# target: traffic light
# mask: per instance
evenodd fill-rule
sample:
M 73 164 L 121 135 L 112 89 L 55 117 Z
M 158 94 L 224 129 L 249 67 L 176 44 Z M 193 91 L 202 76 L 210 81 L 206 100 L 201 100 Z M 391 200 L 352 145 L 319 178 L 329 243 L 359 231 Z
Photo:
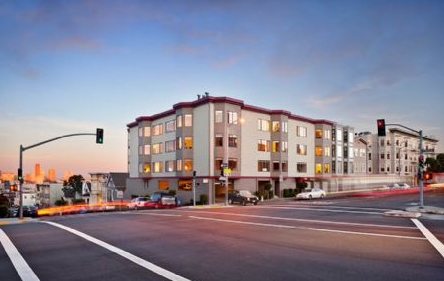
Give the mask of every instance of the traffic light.
M 385 119 L 377 119 L 377 123 L 378 135 L 380 137 L 386 136 L 385 121 Z
M 423 180 L 428 181 L 428 180 L 432 180 L 433 179 L 433 175 L 432 172 L 428 171 L 424 171 L 423 174 Z
M 96 143 L 103 144 L 103 142 L 104 130 L 101 128 L 97 128 L 96 131 Z
M 23 183 L 23 172 L 21 168 L 18 168 L 18 179 L 20 183 Z

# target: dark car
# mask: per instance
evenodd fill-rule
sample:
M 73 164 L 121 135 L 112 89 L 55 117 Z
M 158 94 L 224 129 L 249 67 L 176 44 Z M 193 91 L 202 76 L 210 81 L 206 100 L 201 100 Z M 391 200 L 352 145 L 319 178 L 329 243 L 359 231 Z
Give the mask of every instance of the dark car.
M 38 210 L 36 206 L 30 205 L 24 205 L 23 207 L 22 205 L 23 211 L 22 210 L 23 217 L 37 217 L 38 215 Z M 16 216 L 20 216 L 20 213 L 18 208 Z
M 232 190 L 234 191 L 228 193 L 228 202 L 229 204 L 238 203 L 243 205 L 252 204 L 257 205 L 259 201 L 258 197 L 252 194 L 251 193 L 250 191 L 246 190 L 242 190 L 236 191 L 238 190 Z

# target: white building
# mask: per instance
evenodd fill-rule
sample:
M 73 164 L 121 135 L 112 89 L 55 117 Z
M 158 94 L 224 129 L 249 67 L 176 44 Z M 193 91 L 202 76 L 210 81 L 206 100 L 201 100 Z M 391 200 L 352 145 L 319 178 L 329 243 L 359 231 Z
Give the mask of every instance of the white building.
M 296 115 L 284 110 L 271 110 L 245 104 L 243 101 L 227 97 L 213 97 L 206 94 L 191 102 L 183 102 L 175 104 L 172 109 L 154 115 L 137 117 L 134 122 L 128 124 L 128 164 L 129 178 L 126 185 L 126 192 L 135 195 L 151 194 L 159 190 L 175 190 L 184 203 L 192 197 L 193 171 L 196 171 L 197 193 L 208 195 L 210 204 L 223 199 L 225 194 L 225 186 L 221 179 L 221 165 L 226 163 L 230 171 L 228 178 L 229 189 L 247 189 L 253 192 L 263 193 L 266 185 L 271 184 L 274 194 L 280 195 L 283 189 L 296 188 L 296 182 L 302 179 L 316 185 L 335 174 L 341 175 L 353 173 L 353 156 L 354 134 L 353 128 L 339 125 L 331 121 L 313 119 Z

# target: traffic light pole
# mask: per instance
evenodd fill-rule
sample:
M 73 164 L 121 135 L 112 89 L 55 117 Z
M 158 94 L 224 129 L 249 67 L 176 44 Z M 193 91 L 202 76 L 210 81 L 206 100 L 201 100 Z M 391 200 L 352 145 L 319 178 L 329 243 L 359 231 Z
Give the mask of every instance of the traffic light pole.
M 419 149 L 418 168 L 418 172 L 417 177 L 418 175 L 419 192 L 420 208 L 424 208 L 424 197 L 423 192 L 424 194 L 423 172 L 424 170 L 423 163 L 424 156 L 423 141 L 423 134 L 422 130 L 417 131 L 403 125 L 399 124 L 385 124 L 385 126 L 398 126 L 418 134 L 419 138 Z
M 75 136 L 90 135 L 96 136 L 96 134 L 94 133 L 79 133 L 75 134 L 70 134 L 57 137 L 46 140 L 29 146 L 25 147 L 22 145 L 20 145 L 19 161 L 19 170 L 23 172 L 23 152 L 27 150 L 44 144 L 50 142 L 63 138 L 71 137 Z M 23 192 L 22 188 L 23 182 L 23 178 L 19 180 L 19 218 L 23 220 Z

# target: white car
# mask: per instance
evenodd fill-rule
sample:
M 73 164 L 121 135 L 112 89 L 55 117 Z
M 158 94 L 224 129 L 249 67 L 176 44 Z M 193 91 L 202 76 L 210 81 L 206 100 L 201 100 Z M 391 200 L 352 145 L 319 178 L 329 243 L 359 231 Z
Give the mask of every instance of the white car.
M 310 199 L 308 200 L 315 198 L 323 198 L 326 196 L 326 192 L 323 190 L 319 188 L 306 188 L 304 191 L 298 194 L 297 193 L 296 199 Z
M 146 206 L 146 205 L 150 199 L 149 197 L 136 197 L 138 198 L 133 198 L 129 204 L 126 206 L 130 209 L 132 209 L 145 208 Z

